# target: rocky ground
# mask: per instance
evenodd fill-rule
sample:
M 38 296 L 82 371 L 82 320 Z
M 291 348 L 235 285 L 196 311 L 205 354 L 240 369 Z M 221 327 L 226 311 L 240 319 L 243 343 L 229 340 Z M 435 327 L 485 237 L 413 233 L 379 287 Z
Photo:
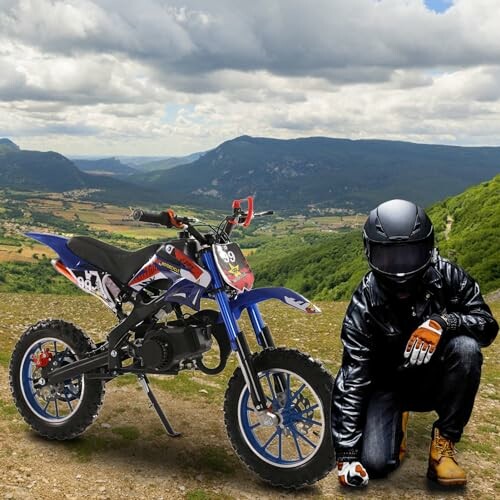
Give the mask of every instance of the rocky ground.
M 235 364 L 233 359 L 224 374 L 210 378 L 199 373 L 188 373 L 165 382 L 155 381 L 157 395 L 176 428 L 184 433 L 181 438 L 171 439 L 164 434 L 161 424 L 138 385 L 131 377 L 109 383 L 104 406 L 94 425 L 75 441 L 62 443 L 46 441 L 33 434 L 22 420 L 11 402 L 7 372 L 9 354 L 20 333 L 30 324 L 45 317 L 63 317 L 79 325 L 96 338 L 113 324 L 113 319 L 96 300 L 89 297 L 72 297 L 0 294 L 0 498 L 45 499 L 81 498 L 110 499 L 135 498 L 153 499 L 278 498 L 338 498 L 350 496 L 363 496 L 371 498 L 494 498 L 500 495 L 497 470 L 499 454 L 498 356 L 500 349 L 497 344 L 484 351 L 485 360 L 483 381 L 471 422 L 459 447 L 459 461 L 469 469 L 469 486 L 464 490 L 447 491 L 428 484 L 425 476 L 430 427 L 433 419 L 432 414 L 411 414 L 409 440 L 409 456 L 400 469 L 386 480 L 372 481 L 364 492 L 347 492 L 339 488 L 333 473 L 313 487 L 297 492 L 288 492 L 268 487 L 247 471 L 234 454 L 225 433 L 222 410 L 224 388 Z M 300 347 L 323 360 L 332 372 L 336 372 L 340 360 L 339 329 L 346 303 L 321 304 L 324 314 L 313 319 L 279 306 L 267 306 L 262 308 L 279 344 Z M 496 315 L 500 316 L 500 301 L 493 304 Z

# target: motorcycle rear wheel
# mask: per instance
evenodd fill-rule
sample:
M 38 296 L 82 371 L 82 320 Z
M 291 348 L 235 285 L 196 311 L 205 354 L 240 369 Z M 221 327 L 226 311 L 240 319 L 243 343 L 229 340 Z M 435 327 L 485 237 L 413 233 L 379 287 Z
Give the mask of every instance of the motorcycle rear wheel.
M 32 326 L 21 336 L 14 349 L 9 368 L 10 386 L 15 405 L 23 418 L 35 432 L 48 439 L 65 440 L 72 439 L 83 433 L 94 421 L 102 404 L 105 390 L 103 381 L 88 379 L 86 375 L 80 375 L 55 386 L 46 383 L 41 368 L 36 365 L 42 353 L 60 366 L 80 358 L 96 347 L 88 336 L 72 324 L 59 320 L 43 320 Z

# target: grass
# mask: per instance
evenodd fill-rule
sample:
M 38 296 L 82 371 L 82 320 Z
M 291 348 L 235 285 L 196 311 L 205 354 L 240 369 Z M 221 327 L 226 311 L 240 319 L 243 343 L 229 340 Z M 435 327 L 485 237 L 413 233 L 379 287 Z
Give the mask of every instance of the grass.
M 218 492 L 219 493 L 199 488 L 201 489 L 196 489 L 186 492 L 185 497 L 186 500 L 230 500 L 234 498 L 234 497 Z
M 2 399 L 0 399 L 0 416 L 3 418 L 10 419 L 13 417 L 18 415 L 18 413 L 17 409 L 13 403 L 9 401 L 9 402 L 6 401 Z
M 91 462 L 92 456 L 117 445 L 117 443 L 103 437 L 95 435 L 86 435 L 70 441 L 63 442 L 62 445 L 76 456 L 77 460 L 81 462 Z
M 139 438 L 140 434 L 140 433 L 139 429 L 133 426 L 121 426 L 119 427 L 114 427 L 112 430 L 113 433 L 119 436 L 123 439 L 127 441 L 133 441 Z
M 234 474 L 239 467 L 237 460 L 234 456 L 228 454 L 225 448 L 217 446 L 206 446 L 198 448 L 197 455 L 191 457 L 192 463 L 196 469 L 210 473 Z
M 11 353 L 0 351 L 0 366 L 8 367 L 10 362 Z
M 194 372 L 183 372 L 176 376 L 151 376 L 150 379 L 152 385 L 167 391 L 172 394 L 185 398 L 190 399 L 202 398 L 208 400 L 212 399 L 215 396 L 221 394 L 222 384 L 213 385 L 213 384 L 208 385 L 201 381 L 195 380 L 192 377 L 203 377 L 198 373 L 194 374 Z M 211 382 L 215 379 L 211 378 Z

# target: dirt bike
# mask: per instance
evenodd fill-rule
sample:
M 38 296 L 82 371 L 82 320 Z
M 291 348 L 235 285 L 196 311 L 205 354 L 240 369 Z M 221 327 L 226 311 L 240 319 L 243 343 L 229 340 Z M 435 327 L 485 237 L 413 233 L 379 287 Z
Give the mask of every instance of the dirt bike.
M 218 374 L 225 368 L 229 355 L 235 353 L 239 364 L 228 384 L 224 404 L 225 425 L 234 450 L 243 462 L 262 479 L 277 486 L 295 488 L 312 484 L 326 475 L 334 465 L 330 414 L 332 379 L 320 363 L 298 350 L 276 347 L 270 330 L 262 318 L 258 304 L 273 298 L 311 315 L 321 310 L 295 291 L 284 288 L 253 288 L 254 276 L 239 246 L 230 240 L 231 231 L 238 225 L 248 227 L 254 217 L 267 215 L 273 212 L 253 214 L 253 198 L 233 201 L 233 213 L 224 218 L 220 224 L 203 234 L 196 219 L 178 216 L 171 210 L 151 214 L 137 208 L 132 214 L 133 220 L 179 228 L 178 239 L 130 252 L 89 237 L 77 236 L 70 239 L 56 235 L 31 232 L 26 235 L 52 248 L 60 256 L 51 262 L 56 270 L 83 290 L 98 297 L 117 315 L 118 323 L 107 335 L 106 340 L 96 344 L 76 326 L 60 320 L 43 320 L 28 329 L 15 346 L 10 365 L 10 385 L 17 408 L 32 429 L 46 438 L 64 440 L 77 437 L 95 420 L 103 400 L 105 383 L 123 374 L 135 374 L 157 412 L 168 435 L 178 437 L 151 389 L 148 374 L 175 375 L 184 370 L 198 370 L 209 375 Z M 261 351 L 252 354 L 246 337 L 238 323 L 243 312 L 247 313 Z M 216 352 L 218 347 L 217 365 L 212 367 L 204 356 L 212 349 Z M 219 310 L 201 308 L 201 298 L 214 300 Z

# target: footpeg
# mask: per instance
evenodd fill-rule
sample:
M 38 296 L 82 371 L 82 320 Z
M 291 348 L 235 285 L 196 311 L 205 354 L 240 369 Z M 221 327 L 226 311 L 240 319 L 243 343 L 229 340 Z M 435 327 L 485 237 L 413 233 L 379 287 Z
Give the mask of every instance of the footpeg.
M 181 436 L 181 433 L 176 432 L 172 427 L 168 419 L 164 413 L 155 396 L 150 387 L 149 381 L 146 375 L 138 375 L 139 381 L 145 393 L 146 393 L 158 415 L 167 433 L 171 437 L 177 437 Z

